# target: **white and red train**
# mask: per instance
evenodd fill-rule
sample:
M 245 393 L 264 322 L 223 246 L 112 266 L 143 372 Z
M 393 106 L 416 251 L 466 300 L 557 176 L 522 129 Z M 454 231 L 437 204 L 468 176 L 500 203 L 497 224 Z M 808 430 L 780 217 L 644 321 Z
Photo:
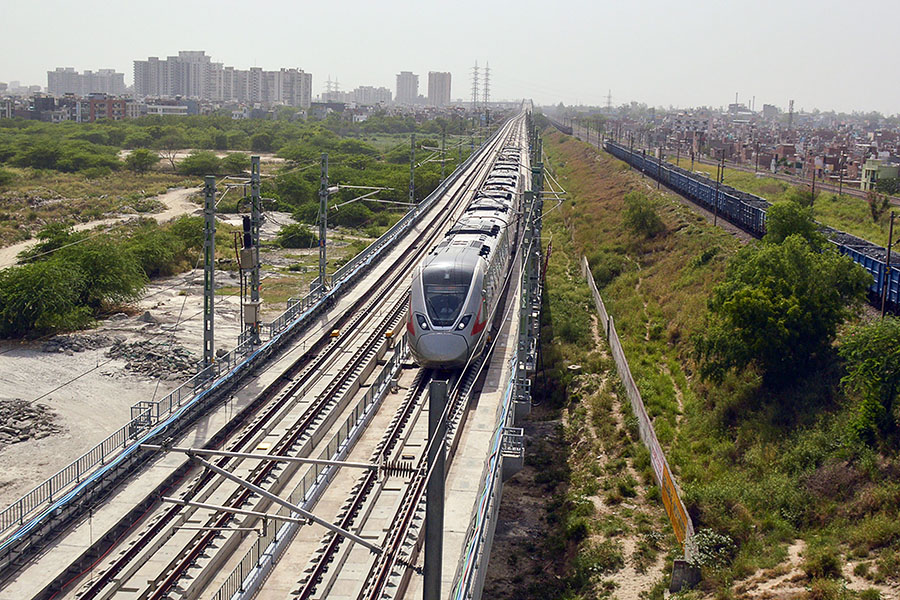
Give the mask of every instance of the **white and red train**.
M 509 145 L 500 151 L 489 174 L 460 218 L 416 269 L 412 279 L 407 332 L 410 350 L 415 361 L 422 367 L 451 369 L 465 366 L 472 356 L 482 351 L 487 337 L 488 323 L 499 301 L 514 247 L 518 227 L 522 181 L 520 175 L 521 149 Z

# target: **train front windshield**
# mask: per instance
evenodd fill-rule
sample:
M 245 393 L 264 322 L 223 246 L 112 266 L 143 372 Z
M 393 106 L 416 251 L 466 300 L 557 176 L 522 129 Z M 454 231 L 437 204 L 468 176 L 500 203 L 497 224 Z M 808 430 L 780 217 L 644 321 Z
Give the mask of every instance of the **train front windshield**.
M 434 325 L 440 327 L 447 327 L 452 326 L 460 315 L 467 297 L 472 278 L 472 272 L 467 270 L 441 270 L 435 271 L 427 271 L 423 274 L 424 294 L 428 315 Z

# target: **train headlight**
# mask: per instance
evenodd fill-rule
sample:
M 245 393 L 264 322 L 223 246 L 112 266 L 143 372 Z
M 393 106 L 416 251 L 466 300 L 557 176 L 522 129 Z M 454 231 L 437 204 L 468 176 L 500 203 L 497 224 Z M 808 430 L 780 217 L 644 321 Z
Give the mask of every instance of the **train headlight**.
M 470 315 L 465 315 L 457 326 L 457 330 L 461 330 L 465 329 L 472 317 L 471 313 Z
M 416 319 L 420 329 L 424 330 L 428 330 L 429 328 L 427 320 L 424 315 L 416 313 Z

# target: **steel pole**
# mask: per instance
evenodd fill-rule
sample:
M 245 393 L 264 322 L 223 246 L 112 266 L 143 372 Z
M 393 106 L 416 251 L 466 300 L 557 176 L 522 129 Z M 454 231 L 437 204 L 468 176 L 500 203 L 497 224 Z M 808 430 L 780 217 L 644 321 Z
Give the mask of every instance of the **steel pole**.
M 443 416 L 447 400 L 447 381 L 435 380 L 430 383 L 429 392 L 429 417 L 428 426 L 430 445 L 427 459 L 428 469 L 431 475 L 428 481 L 426 493 L 425 545 L 423 600 L 441 600 L 441 590 L 445 472 L 445 443 L 446 423 Z
M 327 211 L 328 189 L 328 156 L 326 152 L 321 155 L 321 169 L 319 199 L 320 203 L 319 210 L 319 287 L 318 292 L 320 297 L 325 294 L 326 270 L 326 265 L 327 255 L 326 251 L 327 239 Z
M 259 251 L 261 215 L 260 196 L 260 156 L 251 156 L 251 242 L 254 256 L 254 260 L 250 274 L 250 296 L 251 302 L 256 303 L 260 301 L 260 274 Z M 254 344 L 260 344 L 260 330 L 259 311 L 257 305 L 256 320 L 251 326 L 252 339 Z
M 415 160 L 415 133 L 411 133 L 411 138 L 410 170 L 409 187 L 409 204 L 415 204 L 415 182 L 414 178 Z
M 215 248 L 215 195 L 216 189 L 214 176 L 206 176 L 204 190 L 204 308 L 203 312 L 204 318 L 204 343 L 203 364 L 204 368 L 211 366 L 215 360 L 214 347 L 214 313 L 215 291 L 214 272 Z
M 886 313 L 886 301 L 889 290 L 889 285 L 891 270 L 891 256 L 892 240 L 893 226 L 895 214 L 892 210 L 890 215 L 889 236 L 889 242 L 887 248 L 886 263 L 885 274 L 882 297 L 881 317 L 883 319 Z

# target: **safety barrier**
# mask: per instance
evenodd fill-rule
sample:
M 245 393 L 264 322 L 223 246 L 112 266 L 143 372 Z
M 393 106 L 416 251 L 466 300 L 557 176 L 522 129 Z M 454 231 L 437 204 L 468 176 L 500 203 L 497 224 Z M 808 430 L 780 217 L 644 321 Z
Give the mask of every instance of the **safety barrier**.
M 658 441 L 650 418 L 646 411 L 639 391 L 634 381 L 612 317 L 608 313 L 594 281 L 588 260 L 582 256 L 582 270 L 590 288 L 592 296 L 616 364 L 618 375 L 624 386 L 634 414 L 638 422 L 640 438 L 649 451 L 654 476 L 660 489 L 663 502 L 677 540 L 681 546 L 686 561 L 691 562 L 695 552 L 693 541 L 694 530 L 692 522 L 681 500 L 665 455 Z
M 501 405 L 497 421 L 498 425 L 492 437 L 490 454 L 484 466 L 478 496 L 463 548 L 464 552 L 458 564 L 457 571 L 453 579 L 455 583 L 450 597 L 454 600 L 464 600 L 474 597 L 475 593 L 482 588 L 484 572 L 478 567 L 485 563 L 485 550 L 489 551 L 496 519 L 491 518 L 499 508 L 502 492 L 503 458 L 503 445 L 506 426 L 512 417 L 513 392 L 518 363 L 517 357 L 510 360 L 510 377 Z M 479 573 L 482 581 L 477 581 Z

